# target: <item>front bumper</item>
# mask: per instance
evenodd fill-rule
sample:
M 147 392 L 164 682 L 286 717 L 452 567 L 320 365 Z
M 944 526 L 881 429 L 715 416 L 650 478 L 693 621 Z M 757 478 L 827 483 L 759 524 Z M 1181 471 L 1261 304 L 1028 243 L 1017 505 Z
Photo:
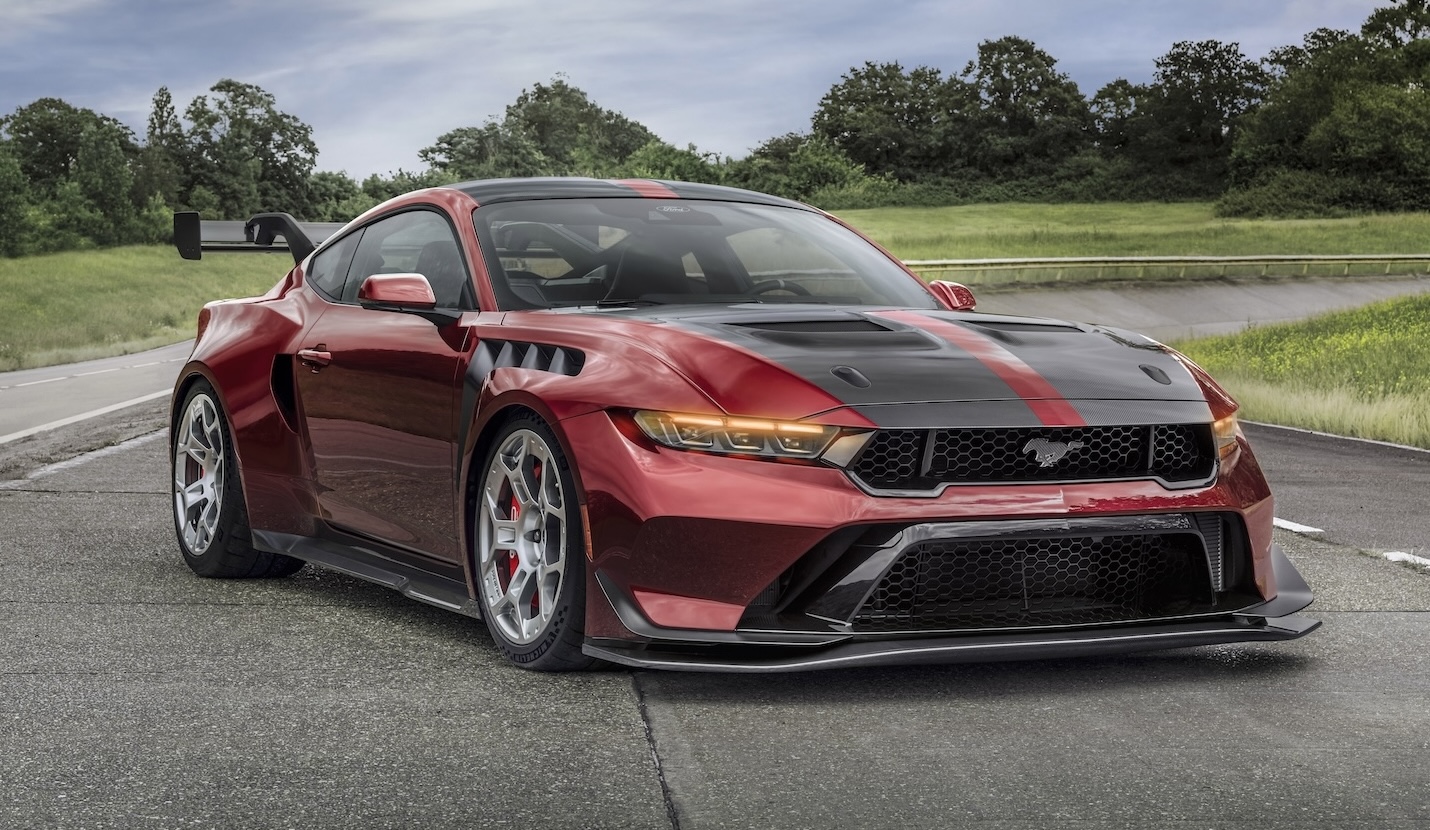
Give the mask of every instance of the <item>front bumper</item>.
M 610 583 L 602 581 L 602 588 L 624 624 L 644 642 L 587 639 L 585 654 L 626 666 L 675 670 L 761 673 L 876 666 L 1049 659 L 1234 643 L 1294 640 L 1317 629 L 1321 622 L 1296 614 L 1313 601 L 1309 587 L 1278 546 L 1272 546 L 1271 562 L 1279 592 L 1275 599 L 1230 614 L 1146 623 L 966 633 L 896 636 L 841 632 L 699 631 L 663 628 L 653 625 Z

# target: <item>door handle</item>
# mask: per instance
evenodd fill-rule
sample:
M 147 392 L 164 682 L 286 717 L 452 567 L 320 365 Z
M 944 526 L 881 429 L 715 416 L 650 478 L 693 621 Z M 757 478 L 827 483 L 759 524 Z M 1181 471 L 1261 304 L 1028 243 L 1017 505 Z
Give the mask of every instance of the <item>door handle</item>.
M 325 344 L 319 344 L 316 348 L 302 349 L 297 352 L 297 357 L 302 364 L 309 367 L 316 373 L 322 368 L 330 364 L 332 359 L 331 353 L 325 350 Z

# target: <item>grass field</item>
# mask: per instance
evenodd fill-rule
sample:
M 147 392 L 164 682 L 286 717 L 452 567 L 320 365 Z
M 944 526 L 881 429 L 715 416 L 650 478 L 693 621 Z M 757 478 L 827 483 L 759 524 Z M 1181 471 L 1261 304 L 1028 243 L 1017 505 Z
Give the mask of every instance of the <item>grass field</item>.
M 1242 402 L 1244 418 L 1430 448 L 1430 295 L 1387 301 L 1298 323 L 1252 329 L 1237 335 L 1203 339 L 1177 345 L 1209 371 Z
M 1213 217 L 1211 203 L 1110 203 L 1106 204 L 1003 204 L 926 208 L 889 208 L 843 211 L 837 214 L 904 259 L 968 259 L 1029 257 L 1212 256 L 1287 254 L 1403 254 L 1424 252 L 1430 242 L 1430 213 L 1375 215 L 1343 219 L 1305 220 L 1235 220 Z
M 140 351 L 192 337 L 198 309 L 208 300 L 262 294 L 290 269 L 293 261 L 286 254 L 214 255 L 196 263 L 180 259 L 172 247 L 141 246 L 0 260 L 0 370 L 34 367 Z

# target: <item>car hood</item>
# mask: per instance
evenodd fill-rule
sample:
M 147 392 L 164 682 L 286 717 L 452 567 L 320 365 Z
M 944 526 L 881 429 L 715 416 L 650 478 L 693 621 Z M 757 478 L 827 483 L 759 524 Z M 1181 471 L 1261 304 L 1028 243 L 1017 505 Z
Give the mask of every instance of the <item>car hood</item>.
M 989 315 L 969 312 L 831 309 L 817 306 L 699 306 L 687 305 L 614 310 L 598 313 L 614 328 L 623 329 L 688 378 L 728 411 L 774 416 L 767 406 L 750 413 L 752 400 L 778 401 L 801 385 L 795 380 L 782 389 L 777 374 L 748 368 L 752 359 L 821 389 L 832 408 L 847 408 L 884 427 L 1138 424 L 1207 422 L 1212 418 L 1202 388 L 1185 366 L 1161 345 L 1134 333 L 1057 320 Z M 811 407 L 808 396 L 794 410 Z M 800 418 L 821 413 L 798 412 Z

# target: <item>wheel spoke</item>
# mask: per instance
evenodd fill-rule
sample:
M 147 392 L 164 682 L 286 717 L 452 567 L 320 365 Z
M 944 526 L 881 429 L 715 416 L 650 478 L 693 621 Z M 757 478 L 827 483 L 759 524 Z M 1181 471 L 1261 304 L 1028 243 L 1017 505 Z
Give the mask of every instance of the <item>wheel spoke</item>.
M 200 394 L 192 397 L 181 421 L 173 452 L 174 463 L 173 478 L 175 519 L 180 535 L 192 556 L 202 556 L 215 538 L 222 514 L 225 477 L 222 422 L 215 404 L 207 394 Z
M 542 435 L 522 428 L 509 434 L 494 452 L 478 498 L 477 541 L 482 593 L 489 619 L 504 638 L 516 645 L 528 645 L 543 636 L 558 607 L 565 575 L 566 495 L 553 449 Z M 506 569 L 514 568 L 508 579 Z

